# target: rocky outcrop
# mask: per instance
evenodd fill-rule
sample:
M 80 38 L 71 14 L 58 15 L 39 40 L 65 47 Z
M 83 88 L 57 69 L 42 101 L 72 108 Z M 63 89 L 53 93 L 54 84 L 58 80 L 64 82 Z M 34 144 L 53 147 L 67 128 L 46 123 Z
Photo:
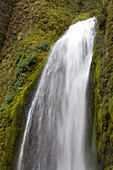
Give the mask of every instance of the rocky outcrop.
M 6 33 L 9 22 L 11 16 L 12 10 L 12 1 L 10 0 L 0 0 L 0 50 L 1 48 L 3 43 Z

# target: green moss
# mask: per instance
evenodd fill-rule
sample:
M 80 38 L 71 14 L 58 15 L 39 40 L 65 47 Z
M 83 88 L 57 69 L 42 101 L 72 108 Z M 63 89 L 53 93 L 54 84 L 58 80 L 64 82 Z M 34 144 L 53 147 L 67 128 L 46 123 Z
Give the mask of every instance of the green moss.
M 2 56 L 3 60 L 0 64 L 0 70 L 3 70 L 0 73 L 0 101 L 1 105 L 0 110 L 0 170 L 9 170 L 14 169 L 12 163 L 16 161 L 15 154 L 16 156 L 17 149 L 19 142 L 20 137 L 23 131 L 24 123 L 23 105 L 28 97 L 38 76 L 41 72 L 43 66 L 49 53 L 48 52 L 51 46 L 67 29 L 76 15 L 76 3 L 72 1 L 68 2 L 62 0 L 60 4 L 56 0 L 53 4 L 53 1 L 48 2 L 44 0 L 40 1 L 38 0 L 34 0 L 31 2 L 20 0 L 16 2 L 15 9 L 12 19 L 9 25 L 9 29 L 6 38 L 2 52 Z M 17 31 L 14 29 L 18 25 Z
M 32 88 L 35 81 L 36 81 L 37 77 L 40 73 L 42 69 L 43 65 L 43 63 L 41 63 L 40 67 L 36 71 L 36 72 L 29 78 L 33 80 L 28 84 L 24 85 L 25 87 L 21 93 L 20 95 L 15 97 L 13 102 L 11 104 L 10 111 L 9 109 L 5 111 L 5 115 L 3 117 L 5 120 L 6 115 L 9 116 L 7 121 L 8 125 L 8 127 L 6 127 L 6 139 L 4 145 L 4 147 L 6 150 L 7 151 L 5 156 L 4 165 L 7 161 L 7 165 L 6 169 L 8 169 L 10 166 L 14 151 L 14 147 L 17 143 L 17 139 L 19 136 L 22 130 L 22 126 L 19 125 L 23 122 L 22 119 L 22 113 L 23 105 L 26 100 L 27 99 Z
M 95 41 L 94 53 L 93 57 L 92 66 L 92 72 L 94 79 L 94 89 L 95 95 L 94 99 L 95 107 L 95 136 L 96 142 L 97 158 L 100 163 L 101 163 L 102 167 L 110 166 L 113 162 L 113 103 L 112 92 L 113 87 L 112 78 L 113 78 L 112 71 L 113 68 L 111 59 L 113 55 L 112 48 L 110 48 L 111 44 L 111 40 L 113 36 L 112 32 L 110 30 L 112 29 L 110 29 L 112 25 L 110 25 L 111 19 L 111 14 L 113 14 L 113 11 L 108 12 L 108 14 L 106 28 L 102 29 L 99 25 L 101 23 L 98 23 L 97 33 Z M 112 5 L 113 7 L 113 1 L 111 1 L 108 7 L 108 10 Z
M 75 23 L 80 20 L 87 19 L 94 14 L 93 9 L 95 8 L 90 1 L 86 0 L 82 3 L 71 0 L 41 0 L 43 1 L 37 0 L 28 1 L 24 0 L 17 0 L 15 5 L 15 9 L 11 20 L 2 51 L 1 55 L 3 59 L 0 65 L 0 70 L 2 70 L 0 73 L 0 101 L 1 105 L 0 110 L 0 170 L 9 170 L 13 169 L 12 164 L 16 151 L 19 142 L 18 138 L 19 139 L 23 131 L 24 123 L 23 105 L 33 87 L 34 83 L 41 71 L 48 54 L 50 47 L 67 29 L 72 22 Z M 112 0 L 110 6 L 108 7 L 109 15 L 107 20 L 107 24 L 106 37 L 104 30 L 100 30 L 100 26 L 97 34 L 96 39 L 92 68 L 92 72 L 94 77 L 95 90 L 95 134 L 97 150 L 97 156 L 99 161 L 106 165 L 110 166 L 112 161 L 113 137 L 112 133 L 113 129 L 113 100 L 112 96 L 111 91 L 113 91 L 113 77 L 111 74 L 113 64 L 111 60 L 113 54 L 112 41 L 112 14 Z M 106 66 L 109 62 L 110 67 Z M 83 13 L 80 16 L 79 13 Z
M 113 170 L 113 166 L 111 166 L 104 169 L 105 170 Z
M 2 170 L 2 169 L 4 170 L 5 165 L 7 165 L 6 168 L 7 169 L 9 168 L 10 170 L 10 166 L 14 151 L 14 148 L 17 144 L 17 140 L 20 135 L 20 134 L 22 131 L 23 126 L 21 126 L 22 122 L 23 122 L 22 117 L 23 119 L 22 113 L 23 105 L 27 98 L 28 98 L 29 94 L 32 89 L 33 85 L 37 78 L 37 77 L 40 73 L 44 64 L 43 65 L 45 58 L 40 64 L 36 70 L 29 78 L 29 84 L 28 82 L 24 85 L 23 89 L 19 95 L 15 97 L 13 101 L 10 105 L 8 109 L 3 113 L 2 118 L 1 131 L 3 135 L 2 136 L 2 141 L 4 142 L 0 143 L 0 147 L 2 148 L 2 153 L 0 153 L 2 155 L 1 158 L 2 164 L 0 165 L 0 169 Z M 3 153 L 3 149 L 4 147 L 4 151 Z
M 85 20 L 95 15 L 94 14 L 93 12 L 89 12 L 87 13 L 82 13 L 76 16 L 77 17 L 73 20 L 72 24 L 76 23 L 76 22 Z

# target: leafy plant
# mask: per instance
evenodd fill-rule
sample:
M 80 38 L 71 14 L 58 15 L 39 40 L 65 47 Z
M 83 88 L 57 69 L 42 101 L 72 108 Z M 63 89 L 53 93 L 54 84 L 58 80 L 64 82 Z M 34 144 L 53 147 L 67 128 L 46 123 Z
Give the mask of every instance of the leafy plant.
M 34 51 L 40 52 L 45 51 L 49 50 L 48 49 L 48 42 L 44 41 L 41 42 L 36 44 L 34 48 Z
M 105 27 L 107 15 L 107 9 L 108 1 L 98 0 L 91 0 L 91 2 L 95 7 L 96 10 L 95 10 L 97 18 L 98 18 L 98 23 L 100 29 L 101 27 L 101 29 Z
M 8 103 L 12 102 L 14 96 L 14 92 L 11 92 L 7 94 L 5 98 L 6 103 Z

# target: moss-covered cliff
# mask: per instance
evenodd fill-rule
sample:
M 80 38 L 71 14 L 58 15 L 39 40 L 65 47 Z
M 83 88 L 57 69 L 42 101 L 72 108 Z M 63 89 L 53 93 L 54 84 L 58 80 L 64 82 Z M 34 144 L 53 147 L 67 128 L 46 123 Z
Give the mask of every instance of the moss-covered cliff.
M 111 0 L 106 7 L 107 11 L 107 14 L 103 23 L 103 24 L 98 23 L 97 33 L 95 43 L 94 53 L 92 65 L 92 71 L 94 79 L 94 91 L 95 97 L 94 95 L 95 113 L 95 135 L 96 139 L 97 157 L 98 161 L 102 164 L 102 169 L 107 166 L 111 166 L 110 167 L 105 169 L 112 169 L 113 161 L 113 1 Z
M 112 95 L 113 87 L 113 78 L 112 74 L 113 64 L 112 58 L 113 54 L 113 30 L 112 26 L 113 18 L 113 0 L 105 4 L 107 5 L 95 5 L 92 1 L 86 0 L 84 2 L 80 1 L 70 0 L 15 0 L 13 3 L 13 10 L 5 40 L 2 49 L 0 57 L 1 58 L 0 69 L 0 132 L 0 170 L 13 170 L 13 164 L 16 160 L 15 155 L 16 155 L 19 139 L 23 131 L 24 123 L 23 105 L 28 97 L 38 76 L 39 76 L 48 56 L 50 47 L 67 29 L 71 24 L 89 17 L 95 14 L 99 15 L 99 25 L 97 31 L 92 68 L 92 72 L 94 79 L 94 89 L 95 97 L 94 95 L 95 111 L 95 133 L 98 161 L 102 163 L 103 167 L 113 165 L 113 117 L 113 99 Z M 106 19 L 108 23 L 105 23 Z
M 3 42 L 5 38 L 6 33 L 10 19 L 12 12 L 12 0 L 8 1 L 10 0 L 0 0 L 0 50 L 1 52 L 1 48 L 3 44 Z
M 75 16 L 79 9 L 78 4 L 71 1 L 66 1 L 62 0 L 60 1 L 34 0 L 14 0 L 14 6 L 8 29 L 2 50 L 1 55 L 2 60 L 0 64 L 0 102 L 1 106 L 0 107 L 0 170 L 10 169 L 10 170 L 14 169 L 12 166 L 15 159 L 15 155 L 19 140 L 18 139 L 23 129 L 23 116 L 22 111 L 24 103 L 28 97 L 35 81 L 40 73 L 43 66 L 47 58 L 50 47 L 64 32 L 68 28 Z

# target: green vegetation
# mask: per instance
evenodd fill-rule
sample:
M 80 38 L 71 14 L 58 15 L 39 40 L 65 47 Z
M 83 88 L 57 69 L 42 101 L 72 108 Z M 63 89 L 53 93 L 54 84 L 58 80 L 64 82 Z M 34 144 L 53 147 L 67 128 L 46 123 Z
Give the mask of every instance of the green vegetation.
M 113 15 L 113 0 L 110 1 L 106 0 L 104 4 L 102 0 L 89 1 L 89 0 L 80 1 L 82 0 L 33 0 L 14 0 L 14 8 L 4 44 L 1 54 L 0 73 L 0 144 L 0 170 L 13 170 L 12 159 L 15 165 L 16 158 L 16 154 L 22 134 L 24 126 L 24 121 L 23 106 L 29 95 L 37 78 L 40 74 L 48 56 L 51 45 L 64 33 L 71 24 L 88 18 L 94 15 L 96 15 L 98 19 L 98 25 L 93 58 L 91 70 L 94 78 L 94 89 L 95 97 L 94 95 L 95 115 L 95 134 L 97 154 L 97 158 L 105 170 L 111 170 L 113 163 L 113 93 L 113 63 L 112 59 L 113 53 L 113 33 L 112 29 Z
M 94 89 L 95 95 L 94 99 L 95 107 L 95 136 L 96 140 L 97 156 L 98 161 L 100 162 L 103 167 L 111 165 L 113 165 L 113 80 L 113 73 L 112 75 L 113 67 L 112 60 L 113 52 L 113 48 L 111 48 L 113 34 L 111 31 L 112 24 L 111 23 L 113 19 L 113 8 L 113 1 L 111 1 L 107 8 L 107 14 L 106 23 L 100 25 L 100 19 L 98 25 L 96 38 L 95 43 L 94 53 L 92 65 L 92 72 L 94 79 Z M 111 167 L 110 168 L 106 168 L 106 169 L 110 169 Z
M 77 17 L 73 20 L 72 24 L 76 23 L 76 22 L 85 20 L 93 16 L 94 16 L 94 12 L 90 12 L 86 13 L 82 13 L 76 16 Z
M 111 166 L 106 168 L 104 169 L 106 170 L 113 170 L 113 166 Z
M 21 136 L 23 131 L 25 118 L 23 112 L 23 105 L 31 92 L 34 84 L 44 65 L 49 54 L 50 47 L 67 29 L 76 15 L 76 9 L 79 6 L 73 1 L 65 1 L 63 0 L 59 1 L 50 1 L 42 0 L 41 2 L 38 0 L 34 0 L 30 1 L 26 0 L 17 0 L 13 11 L 11 20 L 1 54 L 2 61 L 0 64 L 0 105 L 1 103 L 0 112 L 0 170 L 9 170 L 14 169 L 14 165 L 11 163 L 15 164 L 16 160 L 17 149 L 19 145 L 20 140 L 18 140 Z

